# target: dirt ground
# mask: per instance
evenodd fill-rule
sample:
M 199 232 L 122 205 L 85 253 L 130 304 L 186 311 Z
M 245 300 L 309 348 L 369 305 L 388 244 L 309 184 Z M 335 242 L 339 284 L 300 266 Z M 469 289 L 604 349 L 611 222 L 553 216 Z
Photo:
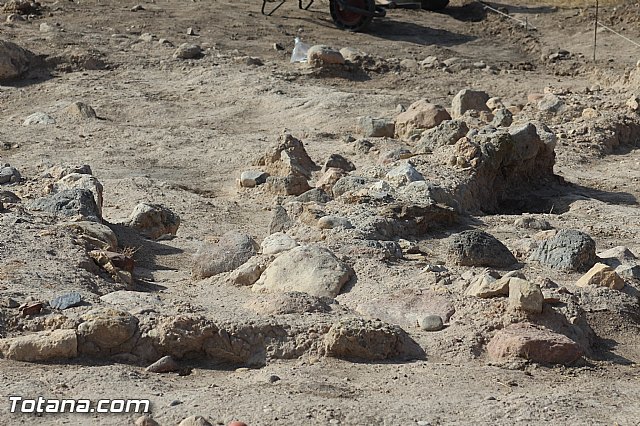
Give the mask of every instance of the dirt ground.
M 138 202 L 163 203 L 182 217 L 176 238 L 154 243 L 119 231 L 120 246 L 136 247 L 136 290 L 158 294 L 165 312 L 203 312 L 215 319 L 243 317 L 249 290 L 191 278 L 191 258 L 203 241 L 215 241 L 228 230 L 243 230 L 260 242 L 267 235 L 274 195 L 238 187 L 236 180 L 286 129 L 304 141 L 308 153 L 320 164 L 332 153 L 344 154 L 360 168 L 376 162 L 344 141 L 350 134 L 357 138 L 356 125 L 358 116 L 396 117 L 398 104 L 407 106 L 421 97 L 448 107 L 457 91 L 471 87 L 523 107 L 529 103 L 528 95 L 550 89 L 583 97 L 584 108 L 593 103 L 616 112 L 639 86 L 624 79 L 640 60 L 640 49 L 607 31 L 598 32 L 597 63 L 592 62 L 594 9 L 490 3 L 535 28 L 529 32 L 472 2 L 454 1 L 443 13 L 396 9 L 372 23 L 367 33 L 347 33 L 333 27 L 327 0 L 318 0 L 305 12 L 290 0 L 271 17 L 261 16 L 259 1 L 155 1 L 140 3 L 145 10 L 131 11 L 134 1 L 42 1 L 43 13 L 24 22 L 4 23 L 7 14 L 0 13 L 0 36 L 42 56 L 45 64 L 24 79 L 0 85 L 0 160 L 19 169 L 26 182 L 9 188 L 25 200 L 43 195 L 42 173 L 57 164 L 89 164 L 104 188 L 103 218 L 113 225 L 124 221 Z M 153 374 L 134 362 L 82 359 L 63 364 L 34 364 L 0 359 L 0 400 L 12 395 L 70 398 L 150 398 L 153 418 L 163 425 L 174 425 L 192 414 L 202 415 L 219 425 L 237 419 L 251 425 L 304 424 L 384 425 L 501 424 L 640 425 L 638 317 L 592 312 L 591 325 L 601 339 L 608 339 L 591 358 L 570 367 L 529 365 L 514 370 L 495 365 L 471 344 L 481 324 L 468 314 L 481 305 L 467 304 L 440 337 L 416 331 L 414 337 L 427 352 L 427 360 L 411 362 L 358 363 L 313 356 L 271 361 L 261 368 L 224 368 L 194 361 L 191 375 Z M 548 123 L 556 133 L 570 132 L 558 145 L 555 173 L 574 185 L 562 197 L 577 200 L 565 208 L 538 214 L 556 227 L 581 229 L 595 238 L 599 251 L 622 244 L 640 255 L 640 215 L 636 201 L 640 195 L 640 152 L 630 147 L 607 153 L 587 143 L 572 143 L 571 125 L 555 117 Z M 0 227 L 0 291 L 4 297 L 49 299 L 64 290 L 81 289 L 89 303 L 99 303 L 107 283 L 89 290 L 82 277 L 52 261 L 48 249 L 56 247 L 55 236 L 41 234 L 46 222 L 16 225 L 3 220 Z M 419 288 L 430 279 L 412 261 L 383 262 L 352 254 L 359 284 L 336 299 L 347 308 L 400 288 Z M 376 58 L 368 69 L 350 73 L 317 74 L 289 59 L 296 35 L 307 43 L 360 49 Z M 0 402 L 0 424 L 133 424 L 138 415 L 11 414 L 8 402 Z M 640 40 L 640 5 L 633 2 L 601 9 L 602 22 L 634 40 Z M 518 214 L 477 216 L 481 228 L 508 242 L 524 236 L 512 225 Z M 427 69 L 402 60 L 421 61 L 430 55 L 444 61 L 457 56 L 486 66 L 459 70 Z M 60 111 L 75 100 L 92 106 L 100 119 L 88 121 L 67 119 Z M 174 48 L 188 41 L 205 49 L 201 59 L 173 59 Z M 41 111 L 58 118 L 54 126 L 22 126 L 25 117 Z M 562 284 L 574 282 L 578 275 L 543 271 L 531 264 L 526 275 L 545 275 Z M 435 260 L 445 260 L 439 234 L 421 241 Z M 0 318 L 0 337 L 16 335 L 6 309 Z M 566 60 L 550 61 L 549 56 L 564 49 L 571 53 Z M 453 275 L 461 276 L 466 269 L 452 267 Z M 249 64 L 247 57 L 259 58 L 261 65 Z

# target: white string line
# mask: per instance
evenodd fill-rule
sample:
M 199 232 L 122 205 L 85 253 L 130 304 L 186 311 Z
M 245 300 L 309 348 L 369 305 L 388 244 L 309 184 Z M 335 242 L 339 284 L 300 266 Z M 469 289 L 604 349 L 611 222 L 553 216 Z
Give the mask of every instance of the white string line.
M 500 11 L 478 0 L 474 0 L 478 3 L 484 6 L 485 9 L 489 9 L 496 13 L 516 21 L 520 23 L 521 25 L 526 27 L 530 29 L 537 29 L 531 25 L 526 21 L 518 19 L 506 13 Z
M 640 43 L 636 42 L 606 26 L 602 24 L 599 22 L 597 22 L 597 26 L 598 25 L 620 37 L 637 46 L 640 47 Z

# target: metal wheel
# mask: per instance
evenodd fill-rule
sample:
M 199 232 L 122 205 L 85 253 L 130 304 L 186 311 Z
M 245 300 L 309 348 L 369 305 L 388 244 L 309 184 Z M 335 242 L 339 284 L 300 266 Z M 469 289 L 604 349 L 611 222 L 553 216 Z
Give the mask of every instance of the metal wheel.
M 422 9 L 432 11 L 439 11 L 444 9 L 449 4 L 449 0 L 423 0 L 421 1 Z
M 376 11 L 375 0 L 330 0 L 330 10 L 331 16 L 335 24 L 338 28 L 354 32 L 362 31 L 367 27 L 372 20 Z

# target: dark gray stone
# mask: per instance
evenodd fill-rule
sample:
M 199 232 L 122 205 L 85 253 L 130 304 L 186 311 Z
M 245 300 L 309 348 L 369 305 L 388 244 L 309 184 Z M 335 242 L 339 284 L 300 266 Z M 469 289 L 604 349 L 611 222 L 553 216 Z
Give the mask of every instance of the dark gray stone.
M 507 127 L 511 125 L 513 121 L 513 115 L 508 109 L 504 108 L 499 108 L 493 112 L 494 116 L 493 120 L 492 120 L 491 124 L 496 127 Z
M 59 296 L 50 301 L 49 304 L 52 308 L 62 310 L 72 307 L 77 306 L 82 303 L 82 297 L 80 293 L 76 292 L 72 292 Z
M 4 191 L 0 191 L 0 202 L 2 202 L 6 204 L 16 204 L 20 202 L 21 200 L 16 194 L 10 191 L 2 190 Z
M 530 260 L 535 260 L 548 267 L 570 271 L 585 271 L 592 267 L 597 261 L 595 241 L 586 233 L 576 230 L 560 230 L 554 237 L 540 243 L 530 256 Z
M 305 192 L 294 199 L 300 202 L 315 202 L 323 204 L 328 202 L 332 199 L 326 192 L 319 188 L 315 188 Z
M 64 216 L 82 216 L 88 220 L 95 221 L 100 221 L 100 217 L 99 210 L 94 198 L 92 191 L 85 189 L 71 189 L 63 190 L 51 196 L 42 198 L 35 200 L 30 204 L 30 209 L 37 210 Z
M 16 183 L 21 180 L 21 176 L 19 172 L 16 168 L 12 167 L 7 164 L 1 167 L 0 168 L 0 184 Z
M 273 208 L 272 212 L 272 216 L 271 220 L 269 224 L 269 233 L 271 234 L 277 232 L 284 232 L 290 228 L 293 223 L 285 208 L 279 205 L 278 205 Z
M 323 170 L 326 170 L 330 168 L 336 168 L 344 170 L 346 172 L 354 171 L 356 168 L 354 164 L 349 160 L 339 154 L 332 154 L 326 162 L 324 166 Z
M 480 266 L 502 268 L 510 266 L 516 263 L 516 259 L 506 246 L 493 236 L 485 232 L 476 230 L 472 230 L 462 232 L 453 236 L 450 241 L 448 249 L 449 258 L 453 263 L 464 266 Z

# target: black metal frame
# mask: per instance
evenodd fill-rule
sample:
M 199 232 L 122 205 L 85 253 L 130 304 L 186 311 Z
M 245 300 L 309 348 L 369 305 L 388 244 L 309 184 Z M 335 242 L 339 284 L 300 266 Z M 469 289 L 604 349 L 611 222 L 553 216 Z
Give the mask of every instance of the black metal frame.
M 270 12 L 266 13 L 265 11 L 266 3 L 271 2 L 268 0 L 263 0 L 262 8 L 261 9 L 261 13 L 266 16 L 270 16 L 286 2 L 286 0 L 280 0 L 279 2 Z M 298 5 L 299 9 L 304 10 L 308 10 L 310 6 L 314 3 L 314 0 L 309 0 L 309 3 L 305 6 L 303 6 L 303 0 L 298 0 Z

